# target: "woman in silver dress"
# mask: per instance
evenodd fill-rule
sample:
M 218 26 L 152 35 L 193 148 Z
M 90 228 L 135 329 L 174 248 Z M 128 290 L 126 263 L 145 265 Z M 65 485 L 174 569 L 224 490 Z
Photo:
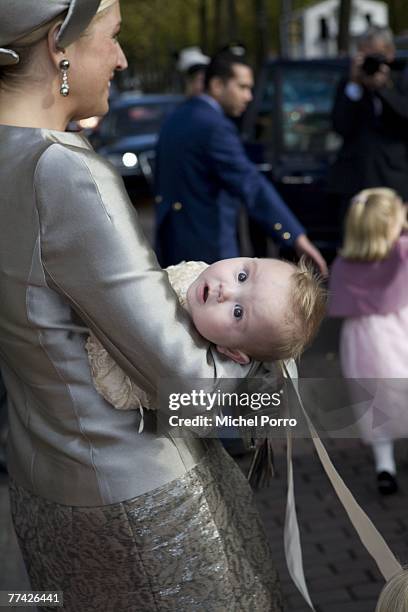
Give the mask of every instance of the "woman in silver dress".
M 266 540 L 243 476 L 216 441 L 193 439 L 176 441 L 156 435 L 153 423 L 138 434 L 138 414 L 113 410 L 94 390 L 84 345 L 90 328 L 127 374 L 152 395 L 163 378 L 200 378 L 243 377 L 260 369 L 260 364 L 242 367 L 214 354 L 192 329 L 142 233 L 135 212 L 114 169 L 94 152 L 82 135 L 64 132 L 69 121 L 107 113 L 110 79 L 127 64 L 117 38 L 120 26 L 120 8 L 117 0 L 0 0 L 0 366 L 8 392 L 10 429 L 8 460 L 13 521 L 34 591 L 63 591 L 65 611 L 100 611 L 281 611 L 280 589 Z

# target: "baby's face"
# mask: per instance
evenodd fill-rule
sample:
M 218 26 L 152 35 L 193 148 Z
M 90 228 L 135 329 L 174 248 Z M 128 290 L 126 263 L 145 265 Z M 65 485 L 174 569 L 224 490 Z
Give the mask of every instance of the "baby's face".
M 248 346 L 262 341 L 266 334 L 273 334 L 280 330 L 285 323 L 285 317 L 290 302 L 292 266 L 284 262 L 272 259 L 235 258 L 216 262 L 203 271 L 189 288 L 187 294 L 187 307 L 197 329 L 201 335 L 218 346 L 244 350 Z

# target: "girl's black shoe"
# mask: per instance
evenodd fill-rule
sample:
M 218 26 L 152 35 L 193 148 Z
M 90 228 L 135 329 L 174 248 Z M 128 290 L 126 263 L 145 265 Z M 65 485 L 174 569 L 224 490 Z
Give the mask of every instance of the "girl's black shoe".
M 377 478 L 378 490 L 382 495 L 392 495 L 398 491 L 398 484 L 395 476 L 386 471 L 382 471 L 377 474 Z

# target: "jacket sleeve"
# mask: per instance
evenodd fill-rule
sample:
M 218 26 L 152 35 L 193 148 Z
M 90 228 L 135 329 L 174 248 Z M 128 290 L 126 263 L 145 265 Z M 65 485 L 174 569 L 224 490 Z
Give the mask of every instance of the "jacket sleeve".
M 226 191 L 242 200 L 247 209 L 250 216 L 262 224 L 265 230 L 276 239 L 287 244 L 292 244 L 299 235 L 305 233 L 304 229 L 282 199 L 276 190 L 266 178 L 262 176 L 256 167 L 248 158 L 241 142 L 235 126 L 226 119 L 211 132 L 209 143 L 209 155 L 213 170 Z
M 194 330 L 188 316 L 182 309 L 168 281 L 167 274 L 161 269 L 140 228 L 137 215 L 124 190 L 122 181 L 110 164 L 91 151 L 71 148 L 57 143 L 50 146 L 39 160 L 35 175 L 36 200 L 39 218 L 42 259 L 48 285 L 65 298 L 94 333 L 113 358 L 129 376 L 147 392 L 154 395 L 162 378 L 186 379 L 227 377 L 232 378 L 244 376 L 249 370 L 210 352 L 208 344 Z
M 401 124 L 401 128 L 406 129 L 406 125 L 405 121 L 408 120 L 408 96 L 407 75 L 404 73 L 400 79 L 395 82 L 393 82 L 391 87 L 383 87 L 376 92 L 379 97 L 392 113 L 396 115 L 399 119 L 404 120 Z

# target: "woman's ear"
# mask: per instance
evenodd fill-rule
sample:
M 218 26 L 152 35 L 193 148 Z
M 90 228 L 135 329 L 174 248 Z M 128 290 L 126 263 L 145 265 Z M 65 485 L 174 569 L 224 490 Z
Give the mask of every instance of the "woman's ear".
M 230 359 L 242 365 L 246 365 L 251 361 L 250 357 L 239 349 L 231 349 L 226 347 L 222 347 L 218 345 L 216 345 L 217 351 L 224 355 Z
M 48 33 L 48 48 L 51 59 L 58 71 L 60 62 L 65 56 L 65 49 L 62 49 L 57 46 L 57 38 L 63 21 L 57 23 L 52 27 Z

